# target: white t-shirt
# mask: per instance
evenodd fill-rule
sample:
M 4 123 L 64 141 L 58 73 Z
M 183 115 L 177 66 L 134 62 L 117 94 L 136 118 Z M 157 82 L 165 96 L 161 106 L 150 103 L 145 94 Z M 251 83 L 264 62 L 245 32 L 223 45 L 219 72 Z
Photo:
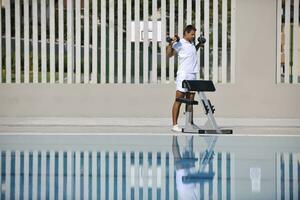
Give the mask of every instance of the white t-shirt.
M 177 72 L 177 76 L 179 74 L 185 74 L 198 73 L 199 71 L 198 61 L 197 56 L 197 52 L 194 44 L 190 42 L 183 38 L 181 38 L 179 42 L 175 42 L 172 46 L 172 47 L 178 54 L 179 63 L 179 67 Z

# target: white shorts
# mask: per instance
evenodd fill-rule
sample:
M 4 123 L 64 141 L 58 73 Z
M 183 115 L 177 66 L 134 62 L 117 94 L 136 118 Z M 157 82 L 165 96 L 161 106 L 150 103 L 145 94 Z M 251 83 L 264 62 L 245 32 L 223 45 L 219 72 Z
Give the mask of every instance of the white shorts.
M 182 84 L 183 80 L 196 80 L 196 73 L 185 74 L 179 73 L 181 74 L 177 74 L 176 81 L 176 90 L 178 90 L 178 91 L 186 93 L 188 90 L 186 88 L 182 88 Z

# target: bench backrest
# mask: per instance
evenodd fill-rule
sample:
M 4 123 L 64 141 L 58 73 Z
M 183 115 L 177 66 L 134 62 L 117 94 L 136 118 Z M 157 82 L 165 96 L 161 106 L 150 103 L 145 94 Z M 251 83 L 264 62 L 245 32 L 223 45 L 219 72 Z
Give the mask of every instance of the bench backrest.
M 208 80 L 184 80 L 182 83 L 182 87 L 188 89 L 190 91 L 197 91 L 210 92 L 214 92 L 216 90 L 212 81 Z

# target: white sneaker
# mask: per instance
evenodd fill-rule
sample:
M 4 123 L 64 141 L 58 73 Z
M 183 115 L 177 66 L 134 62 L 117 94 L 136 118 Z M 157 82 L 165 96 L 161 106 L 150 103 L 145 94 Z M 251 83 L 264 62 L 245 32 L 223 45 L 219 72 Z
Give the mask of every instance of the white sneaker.
M 182 128 L 180 128 L 177 124 L 173 126 L 171 130 L 174 132 L 182 132 Z

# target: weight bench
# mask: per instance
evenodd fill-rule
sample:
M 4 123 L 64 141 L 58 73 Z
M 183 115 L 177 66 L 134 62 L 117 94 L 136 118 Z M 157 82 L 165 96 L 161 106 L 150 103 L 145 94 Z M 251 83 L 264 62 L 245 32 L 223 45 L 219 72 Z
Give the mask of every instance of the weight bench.
M 219 136 L 217 135 L 206 137 L 204 135 L 204 139 L 206 139 L 207 146 L 198 160 L 193 150 L 194 142 L 193 144 L 194 136 L 188 135 L 184 137 L 187 139 L 186 140 L 186 144 L 182 149 L 184 150 L 181 155 L 181 158 L 174 161 L 176 166 L 180 166 L 180 169 L 184 169 L 186 170 L 186 174 L 182 177 L 182 183 L 184 184 L 195 183 L 203 183 L 207 182 L 212 181 L 215 176 L 215 173 L 212 168 L 209 168 L 209 164 L 212 163 L 213 159 L 216 159 L 214 150 L 216 145 L 217 140 Z M 196 169 L 196 163 L 200 164 L 198 169 L 198 165 Z
M 184 80 L 182 83 L 182 87 L 187 89 L 190 92 L 195 92 L 198 94 L 199 98 L 199 102 L 194 100 L 192 100 L 185 98 L 176 98 L 176 101 L 179 102 L 186 104 L 185 111 L 185 125 L 183 129 L 182 127 L 182 132 L 190 133 L 211 134 L 232 134 L 232 130 L 222 129 L 219 128 L 214 117 L 215 108 L 214 107 L 206 96 L 204 92 L 213 92 L 216 90 L 212 81 L 206 80 Z M 199 127 L 193 124 L 193 112 L 188 110 L 188 106 L 198 105 L 199 103 L 202 104 L 204 112 L 207 117 L 207 121 L 204 127 Z
M 200 164 L 199 169 L 198 171 L 193 173 L 187 174 L 187 175 L 182 177 L 182 181 L 187 184 L 189 183 L 193 183 L 204 182 L 213 180 L 215 174 L 216 173 L 210 170 L 207 171 L 209 164 L 211 163 L 214 158 L 214 151 L 218 137 L 219 136 L 212 136 L 214 137 L 210 137 L 210 141 L 208 142 L 208 146 L 204 153 L 203 154 L 199 164 Z

